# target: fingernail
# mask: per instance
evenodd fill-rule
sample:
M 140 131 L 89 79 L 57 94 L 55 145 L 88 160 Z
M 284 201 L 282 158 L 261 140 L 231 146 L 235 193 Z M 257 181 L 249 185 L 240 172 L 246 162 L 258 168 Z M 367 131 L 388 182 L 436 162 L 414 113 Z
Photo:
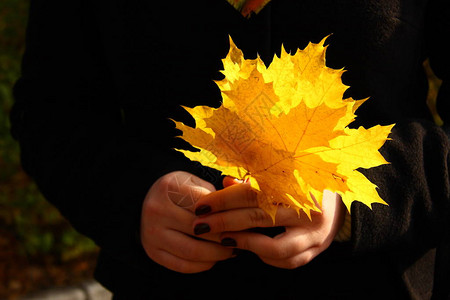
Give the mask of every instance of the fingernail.
M 237 246 L 237 242 L 234 239 L 230 238 L 225 238 L 221 240 L 221 245 L 228 247 L 235 247 Z
M 199 223 L 194 227 L 194 231 L 195 235 L 198 235 L 206 233 L 210 231 L 210 228 L 208 224 L 204 223 Z
M 209 213 L 210 211 L 211 213 L 211 207 L 208 205 L 202 205 L 198 207 L 197 207 L 195 211 L 195 215 L 199 216 L 200 215 L 204 215 Z

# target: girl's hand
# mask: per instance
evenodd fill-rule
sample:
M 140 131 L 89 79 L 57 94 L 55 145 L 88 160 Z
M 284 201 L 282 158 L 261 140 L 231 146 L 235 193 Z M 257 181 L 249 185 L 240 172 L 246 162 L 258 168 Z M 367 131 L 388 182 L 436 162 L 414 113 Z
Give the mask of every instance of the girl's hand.
M 345 208 L 338 194 L 325 190 L 322 202 L 322 213 L 311 212 L 312 222 L 302 211 L 299 216 L 293 209 L 279 207 L 277 212 L 275 225 L 270 216 L 258 207 L 256 194 L 248 184 L 236 184 L 228 178 L 224 180 L 224 185 L 231 185 L 220 192 L 203 196 L 195 205 L 198 217 L 194 222 L 194 230 L 200 237 L 205 233 L 219 233 L 223 245 L 251 251 L 258 255 L 265 263 L 277 267 L 291 269 L 305 265 L 323 251 L 327 249 L 342 226 L 345 214 Z M 260 233 L 250 232 L 245 230 L 257 227 L 271 227 L 274 226 L 284 226 L 286 231 L 272 238 Z
M 193 236 L 192 225 L 196 217 L 193 211 L 195 203 L 203 196 L 214 193 L 215 189 L 211 184 L 189 173 L 177 171 L 163 176 L 152 185 L 144 201 L 142 208 L 140 235 L 142 244 L 148 256 L 153 260 L 171 270 L 184 273 L 194 273 L 208 270 L 218 261 L 225 260 L 233 256 L 233 249 L 220 245 L 220 234 L 204 234 L 201 239 Z

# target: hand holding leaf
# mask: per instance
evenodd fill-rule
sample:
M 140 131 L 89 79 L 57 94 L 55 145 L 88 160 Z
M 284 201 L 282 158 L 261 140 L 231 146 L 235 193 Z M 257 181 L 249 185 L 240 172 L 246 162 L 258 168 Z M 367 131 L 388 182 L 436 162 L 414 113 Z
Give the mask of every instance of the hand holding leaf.
M 266 67 L 260 59 L 244 59 L 243 54 L 230 39 L 230 50 L 223 62 L 225 79 L 216 82 L 222 92 L 223 104 L 217 109 L 206 106 L 184 108 L 196 119 L 196 128 L 189 127 L 178 121 L 175 126 L 183 132 L 182 138 L 201 151 L 195 152 L 180 150 L 189 158 L 237 178 L 251 177 L 252 186 L 258 190 L 258 205 L 274 218 L 279 205 L 292 208 L 298 212 L 302 210 L 309 216 L 312 211 L 320 211 L 323 190 L 339 193 L 348 209 L 353 201 L 360 201 L 368 205 L 375 203 L 387 204 L 379 197 L 375 185 L 356 169 L 373 167 L 387 163 L 378 150 L 384 144 L 393 126 L 375 126 L 369 129 L 362 128 L 352 129 L 346 127 L 356 118 L 355 111 L 365 100 L 342 99 L 347 87 L 341 81 L 342 70 L 337 70 L 326 67 L 324 40 L 317 44 L 310 43 L 305 49 L 290 55 L 283 49 L 279 58 L 275 56 L 270 66 Z

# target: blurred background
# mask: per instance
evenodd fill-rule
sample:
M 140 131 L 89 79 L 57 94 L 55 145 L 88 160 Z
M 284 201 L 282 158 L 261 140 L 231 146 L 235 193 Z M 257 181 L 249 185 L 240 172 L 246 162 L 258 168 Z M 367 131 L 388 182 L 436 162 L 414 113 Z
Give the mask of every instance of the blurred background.
M 10 127 L 8 117 L 9 112 L 13 103 L 12 88 L 14 83 L 20 75 L 20 64 L 25 45 L 25 32 L 28 12 L 29 0 L 0 0 L 0 299 L 15 299 L 21 295 L 52 287 L 73 285 L 91 279 L 98 249 L 93 242 L 77 233 L 61 216 L 56 209 L 46 202 L 34 184 L 21 169 L 19 147 L 9 134 Z
M 73 285 L 91 279 L 97 255 L 98 249 L 92 241 L 74 231 L 71 227 L 61 216 L 56 209 L 46 202 L 40 194 L 37 188 L 20 167 L 19 150 L 17 143 L 10 137 L 8 115 L 13 103 L 12 88 L 14 83 L 20 75 L 20 63 L 25 44 L 25 31 L 27 19 L 29 0 L 0 0 L 0 299 L 15 299 L 22 295 L 52 287 Z M 431 111 L 434 112 L 434 101 L 440 82 L 430 71 L 427 62 L 424 64 L 430 80 L 430 89 L 428 101 Z M 438 115 L 434 113 L 436 123 L 441 123 Z

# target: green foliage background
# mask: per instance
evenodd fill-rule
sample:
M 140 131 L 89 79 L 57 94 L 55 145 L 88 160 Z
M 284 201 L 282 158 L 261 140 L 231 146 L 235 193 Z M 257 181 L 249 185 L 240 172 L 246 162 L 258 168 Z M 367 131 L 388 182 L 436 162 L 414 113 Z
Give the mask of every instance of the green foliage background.
M 10 135 L 9 113 L 14 102 L 12 88 L 15 82 L 20 75 L 20 64 L 25 45 L 25 35 L 28 12 L 29 0 L 0 0 L 0 7 L 0 247 L 11 249 L 29 258 L 46 257 L 50 256 L 60 261 L 64 261 L 94 252 L 97 248 L 93 242 L 75 231 L 64 219 L 55 208 L 48 203 L 39 192 L 37 187 L 27 176 L 20 167 L 20 156 L 18 144 Z

